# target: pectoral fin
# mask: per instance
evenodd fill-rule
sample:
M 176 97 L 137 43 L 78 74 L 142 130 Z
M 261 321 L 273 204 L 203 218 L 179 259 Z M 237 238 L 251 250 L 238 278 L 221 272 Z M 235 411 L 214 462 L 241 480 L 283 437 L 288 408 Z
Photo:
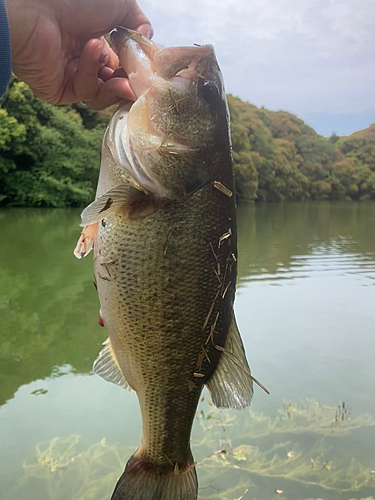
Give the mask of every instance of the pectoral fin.
M 98 226 L 97 222 L 84 227 L 81 233 L 80 237 L 74 250 L 74 255 L 79 259 L 80 259 L 88 255 L 93 248 L 96 240 Z
M 144 196 L 144 193 L 133 187 L 128 185 L 119 185 L 98 198 L 84 209 L 81 215 L 81 226 L 86 226 L 98 222 L 109 215 L 118 211 L 124 207 L 129 206 L 137 200 Z
M 104 347 L 100 352 L 98 357 L 95 361 L 93 365 L 93 371 L 100 376 L 106 380 L 126 389 L 132 390 L 125 378 L 117 361 L 115 354 L 112 349 L 110 339 L 108 339 L 103 343 Z
M 253 393 L 253 381 L 240 334 L 236 323 L 234 314 L 232 320 L 227 337 L 224 348 L 216 346 L 222 353 L 216 370 L 206 384 L 211 394 L 213 403 L 219 408 L 229 408 L 242 409 L 250 405 Z

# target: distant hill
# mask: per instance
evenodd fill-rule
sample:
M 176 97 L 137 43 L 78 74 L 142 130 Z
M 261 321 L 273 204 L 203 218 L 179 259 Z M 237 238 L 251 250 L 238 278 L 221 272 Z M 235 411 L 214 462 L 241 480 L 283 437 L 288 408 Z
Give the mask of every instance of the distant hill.
M 260 108 L 232 96 L 228 96 L 231 117 L 232 137 L 238 199 L 244 202 L 256 202 L 290 200 L 350 199 L 355 200 L 375 199 L 375 124 L 350 136 L 324 138 L 294 115 L 284 111 L 275 112 Z M 0 205 L 58 207 L 81 206 L 90 202 L 94 196 L 99 168 L 99 162 L 102 137 L 110 116 L 110 111 L 98 113 L 80 104 L 57 107 L 42 102 L 35 98 L 25 84 L 13 79 L 6 95 L 0 102 Z
M 327 199 L 334 200 L 345 199 L 356 200 L 375 199 L 375 124 L 348 137 L 339 137 L 333 134 L 329 139 L 319 135 L 310 127 L 294 115 L 284 111 L 275 112 L 260 108 L 229 95 L 228 100 L 231 116 L 232 138 L 238 196 L 244 201 L 318 200 Z

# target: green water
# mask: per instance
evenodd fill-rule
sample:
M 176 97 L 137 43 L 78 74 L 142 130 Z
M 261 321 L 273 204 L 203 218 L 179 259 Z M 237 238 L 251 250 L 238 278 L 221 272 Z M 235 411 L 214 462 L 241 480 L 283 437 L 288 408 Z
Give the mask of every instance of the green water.
M 375 203 L 312 203 L 241 207 L 239 211 L 239 279 L 235 309 L 253 373 L 270 391 L 270 396 L 256 388 L 251 412 L 216 412 L 205 400 L 199 409 L 192 442 L 193 452 L 199 462 L 200 498 L 235 500 L 248 490 L 243 499 L 357 499 L 375 496 L 375 428 L 371 419 L 375 414 Z M 98 301 L 92 282 L 92 258 L 76 261 L 72 252 L 79 234 L 79 210 L 1 210 L 0 279 L 0 500 L 108 500 L 118 474 L 140 441 L 140 418 L 136 396 L 104 381 L 91 373 L 91 366 L 106 335 L 98 323 Z M 334 425 L 335 409 L 342 402 L 352 410 Z M 310 397 L 326 406 L 305 402 Z

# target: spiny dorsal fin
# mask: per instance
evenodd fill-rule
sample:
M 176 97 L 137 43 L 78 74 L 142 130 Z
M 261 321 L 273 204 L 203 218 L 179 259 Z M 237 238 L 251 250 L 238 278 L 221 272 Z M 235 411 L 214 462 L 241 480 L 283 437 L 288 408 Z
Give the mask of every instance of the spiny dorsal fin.
M 136 200 L 145 194 L 133 187 L 128 185 L 119 185 L 98 198 L 84 209 L 81 215 L 81 226 L 85 226 L 99 221 L 111 214 L 126 206 L 129 206 Z
M 100 352 L 98 356 L 93 365 L 93 371 L 107 381 L 111 382 L 129 390 L 132 390 L 130 386 L 126 380 L 118 364 L 114 353 L 111 346 L 110 340 L 109 338 L 103 343 L 104 347 Z
M 240 334 L 233 314 L 232 321 L 228 333 L 224 348 L 219 348 L 222 352 L 218 365 L 215 371 L 207 383 L 207 387 L 210 391 L 213 403 L 219 408 L 227 408 L 242 409 L 250 405 L 253 393 L 253 381 Z

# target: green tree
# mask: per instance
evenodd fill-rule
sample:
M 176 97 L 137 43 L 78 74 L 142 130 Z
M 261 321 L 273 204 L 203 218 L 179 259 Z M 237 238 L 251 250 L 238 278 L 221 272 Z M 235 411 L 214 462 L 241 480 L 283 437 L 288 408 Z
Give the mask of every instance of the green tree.
M 9 205 L 59 207 L 82 205 L 92 200 L 98 175 L 100 150 L 104 126 L 100 123 L 90 130 L 85 127 L 80 113 L 70 106 L 55 107 L 36 99 L 25 84 L 14 79 L 5 97 L 1 102 L 0 115 L 0 203 Z
M 229 95 L 228 100 L 231 118 L 233 156 L 238 200 L 244 202 L 295 200 L 349 199 L 356 200 L 375 199 L 375 124 L 348 137 L 339 137 L 334 133 L 328 138 L 322 137 L 295 115 L 284 111 L 270 111 Z M 81 104 L 57 107 L 42 102 L 35 98 L 25 84 L 14 79 L 6 95 L 0 103 L 0 205 L 57 207 L 80 206 L 89 203 L 94 196 L 99 168 L 99 159 L 103 134 L 113 109 L 102 112 L 96 112 Z

